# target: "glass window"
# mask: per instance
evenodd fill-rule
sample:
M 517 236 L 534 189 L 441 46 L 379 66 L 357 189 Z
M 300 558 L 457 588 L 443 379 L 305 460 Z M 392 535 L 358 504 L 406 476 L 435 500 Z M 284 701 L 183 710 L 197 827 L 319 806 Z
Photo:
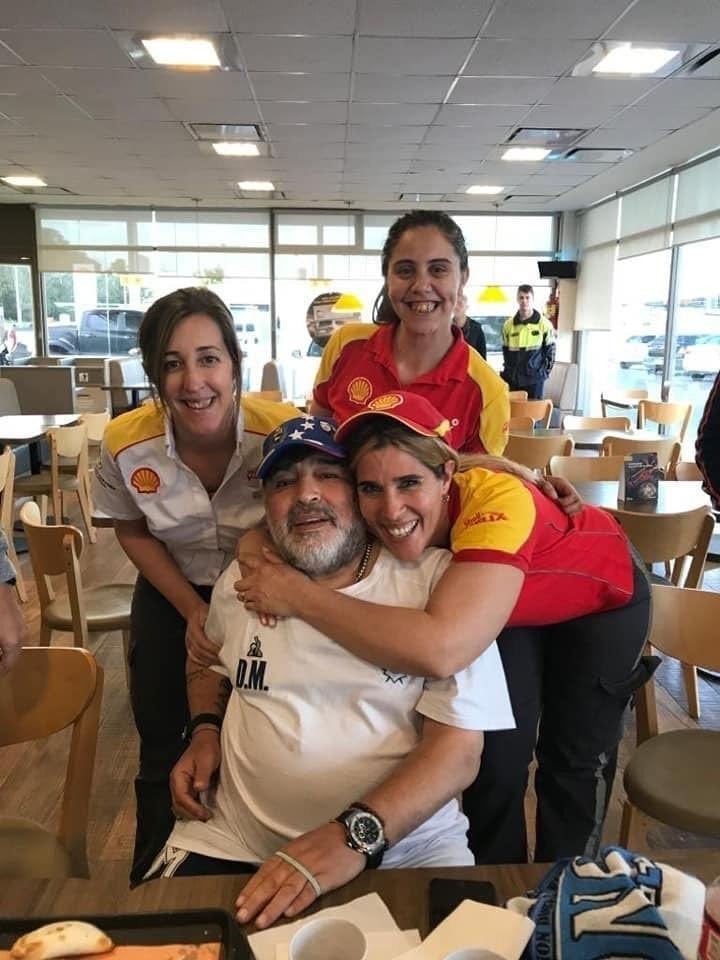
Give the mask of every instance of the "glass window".
M 31 269 L 27 264 L 0 264 L 0 364 L 6 363 L 11 364 L 36 354 L 36 343 L 34 325 L 34 310 L 32 292 Z
M 314 214 L 310 211 L 302 214 L 278 214 L 276 219 L 277 243 L 282 246 L 353 246 L 355 242 L 355 216 L 340 214 Z

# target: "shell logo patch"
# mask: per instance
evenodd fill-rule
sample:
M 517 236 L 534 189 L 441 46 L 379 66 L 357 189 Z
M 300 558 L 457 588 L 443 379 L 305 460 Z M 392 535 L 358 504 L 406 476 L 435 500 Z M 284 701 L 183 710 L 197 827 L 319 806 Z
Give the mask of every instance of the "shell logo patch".
M 347 394 L 351 402 L 364 406 L 367 402 L 372 394 L 372 385 L 368 379 L 364 377 L 356 377 L 348 383 Z
M 380 396 L 371 401 L 368 405 L 368 409 L 377 410 L 389 410 L 394 408 L 403 404 L 404 400 L 403 397 L 393 393 L 389 393 Z
M 158 473 L 154 470 L 148 467 L 141 467 L 133 471 L 129 481 L 139 494 L 153 494 L 157 492 L 160 486 L 160 479 Z

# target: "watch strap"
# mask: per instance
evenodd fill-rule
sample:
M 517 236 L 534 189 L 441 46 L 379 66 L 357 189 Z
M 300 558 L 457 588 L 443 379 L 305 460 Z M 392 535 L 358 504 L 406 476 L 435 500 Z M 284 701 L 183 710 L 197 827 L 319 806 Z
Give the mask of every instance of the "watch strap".
M 376 819 L 380 824 L 383 834 L 383 838 L 385 837 L 385 826 L 383 818 L 373 809 L 367 805 L 359 802 L 354 802 L 345 810 L 335 818 L 335 821 L 341 823 L 344 827 L 346 831 L 346 843 L 348 847 L 362 853 L 365 857 L 366 861 L 364 869 L 375 869 L 379 867 L 382 861 L 385 851 L 388 846 L 387 840 L 383 839 L 383 843 L 375 853 L 369 853 L 356 847 L 352 840 L 350 830 L 345 818 L 350 814 L 355 813 L 367 813 Z

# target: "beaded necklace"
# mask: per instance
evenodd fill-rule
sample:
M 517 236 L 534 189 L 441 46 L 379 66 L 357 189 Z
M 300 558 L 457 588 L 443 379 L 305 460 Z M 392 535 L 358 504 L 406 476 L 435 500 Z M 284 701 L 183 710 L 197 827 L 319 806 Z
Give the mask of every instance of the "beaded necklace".
M 356 583 L 360 581 L 365 577 L 374 545 L 374 539 L 368 539 L 365 549 L 357 570 L 355 578 Z

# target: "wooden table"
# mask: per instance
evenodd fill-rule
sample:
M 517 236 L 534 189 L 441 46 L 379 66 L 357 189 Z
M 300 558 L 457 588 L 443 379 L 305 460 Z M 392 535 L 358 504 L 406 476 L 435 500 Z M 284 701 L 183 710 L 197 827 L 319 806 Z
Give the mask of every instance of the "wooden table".
M 41 881 L 17 880 L 3 884 L 0 894 L 0 915 L 8 917 L 33 916 L 53 916 L 69 918 L 83 914 L 157 912 L 215 907 L 232 912 L 235 898 L 243 883 L 243 878 L 226 876 L 181 878 L 152 881 L 133 891 L 127 890 L 127 867 L 123 864 L 104 863 L 94 867 L 92 880 Z M 343 903 L 371 892 L 377 892 L 386 903 L 401 929 L 417 928 L 424 937 L 427 932 L 427 905 L 428 885 L 431 878 L 440 877 L 490 880 L 494 884 L 501 901 L 532 888 L 548 869 L 547 863 L 459 868 L 367 871 L 339 890 L 321 897 L 314 909 L 319 909 Z M 707 883 L 720 873 L 720 850 L 687 849 L 678 851 L 654 851 L 652 858 L 677 866 Z
M 618 501 L 619 481 L 584 481 L 573 484 L 584 502 L 600 507 L 612 513 L 628 512 L 632 513 L 671 514 L 689 512 L 704 506 L 710 509 L 711 505 L 710 497 L 703 491 L 701 481 L 673 481 L 661 480 L 658 484 L 658 501 L 652 502 Z
M 629 431 L 584 429 L 536 428 L 531 434 L 510 430 L 510 435 L 542 437 L 559 437 L 563 436 L 572 438 L 576 449 L 581 450 L 590 450 L 599 451 L 602 447 L 604 437 L 615 437 L 629 439 L 645 440 L 666 439 L 654 431 L 637 429 Z
M 12 445 L 29 444 L 30 464 L 32 473 L 40 473 L 41 465 L 41 459 L 37 444 L 46 434 L 49 428 L 69 426 L 75 424 L 79 421 L 80 414 L 42 415 L 21 415 L 0 416 L 0 446 L 7 443 Z

